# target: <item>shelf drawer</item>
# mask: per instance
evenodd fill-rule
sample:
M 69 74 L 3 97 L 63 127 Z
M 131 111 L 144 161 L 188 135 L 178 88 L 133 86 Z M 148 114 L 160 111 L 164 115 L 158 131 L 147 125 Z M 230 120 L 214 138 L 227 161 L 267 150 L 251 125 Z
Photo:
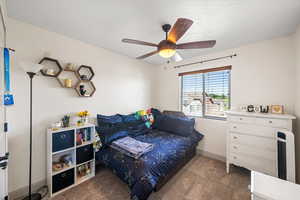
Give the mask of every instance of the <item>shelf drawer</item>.
M 75 183 L 75 174 L 74 169 L 75 168 L 71 169 L 56 175 L 52 177 L 52 193 L 55 193 L 72 185 Z
M 74 147 L 75 139 L 75 135 L 74 130 L 69 130 L 71 131 L 66 131 L 54 133 L 52 135 L 52 151 L 55 152 L 59 151 L 73 147 Z
M 91 145 L 87 145 L 76 149 L 76 159 L 77 165 L 91 160 L 94 159 L 94 153 L 93 144 L 89 144 Z

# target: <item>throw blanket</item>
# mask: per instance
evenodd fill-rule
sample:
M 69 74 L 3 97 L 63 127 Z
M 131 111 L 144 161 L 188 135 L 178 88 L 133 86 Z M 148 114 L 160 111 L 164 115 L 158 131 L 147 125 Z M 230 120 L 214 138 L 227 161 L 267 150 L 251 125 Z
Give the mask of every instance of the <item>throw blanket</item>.
M 153 148 L 153 144 L 142 142 L 128 136 L 114 141 L 110 146 L 115 149 L 127 155 L 136 159 L 137 159 L 143 155 L 144 154 L 152 150 Z

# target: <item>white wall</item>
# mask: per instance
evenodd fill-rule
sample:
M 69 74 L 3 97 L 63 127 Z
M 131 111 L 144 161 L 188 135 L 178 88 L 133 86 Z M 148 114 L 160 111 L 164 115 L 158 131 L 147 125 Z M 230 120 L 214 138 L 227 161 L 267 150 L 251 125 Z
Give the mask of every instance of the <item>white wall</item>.
M 297 118 L 296 139 L 295 137 L 296 149 L 296 153 L 297 171 L 297 179 L 299 183 L 300 181 L 300 25 L 295 35 L 296 61 L 296 86 L 295 113 Z
M 208 58 L 213 58 L 236 53 L 239 55 L 231 59 L 217 61 L 176 69 L 172 68 L 174 64 L 168 64 L 161 66 L 157 71 L 158 76 L 157 79 L 159 87 L 155 96 L 155 105 L 162 109 L 179 109 L 179 80 L 178 73 L 181 72 L 207 68 L 219 67 L 228 65 L 232 65 L 231 91 L 232 107 L 237 107 L 242 104 L 283 104 L 287 113 L 293 113 L 295 94 L 295 67 L 293 41 L 293 37 L 284 37 L 282 38 L 261 42 L 234 49 L 227 50 L 219 53 L 186 60 L 185 63 L 199 61 Z M 210 153 L 225 157 L 226 139 L 225 140 L 226 130 L 226 121 L 222 121 L 199 118 L 197 120 L 197 129 L 205 135 L 204 141 L 201 142 L 200 149 Z
M 74 90 L 61 88 L 59 84 L 55 79 L 42 76 L 38 76 L 34 80 L 33 110 L 34 114 L 33 125 L 34 134 L 33 157 L 33 182 L 37 182 L 45 179 L 46 171 L 46 143 L 45 139 L 46 129 L 52 123 L 59 120 L 64 114 L 73 113 L 78 111 L 88 109 L 95 117 L 95 113 L 109 114 L 134 112 L 139 109 L 148 108 L 151 106 L 151 89 L 152 65 L 116 54 L 55 33 L 46 31 L 37 27 L 10 19 L 9 22 L 9 47 L 16 49 L 16 53 L 12 58 L 12 82 L 13 92 L 15 99 L 15 105 L 9 108 L 8 115 L 10 124 L 9 143 L 9 149 L 11 156 L 9 167 L 9 190 L 13 191 L 28 185 L 28 164 L 29 134 L 29 79 L 25 73 L 19 68 L 18 62 L 23 60 L 37 63 L 40 59 L 46 55 L 58 59 L 63 63 L 70 62 L 92 66 L 95 72 L 95 76 L 93 81 L 97 89 L 95 95 L 91 98 L 79 98 Z

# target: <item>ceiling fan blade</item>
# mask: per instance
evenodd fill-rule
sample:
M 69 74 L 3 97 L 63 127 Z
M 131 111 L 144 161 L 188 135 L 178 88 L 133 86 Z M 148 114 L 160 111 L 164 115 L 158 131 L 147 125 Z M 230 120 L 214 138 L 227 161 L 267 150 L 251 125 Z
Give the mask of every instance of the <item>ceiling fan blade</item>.
M 210 48 L 214 46 L 215 46 L 216 42 L 215 40 L 210 40 L 208 41 L 203 41 L 193 42 L 178 44 L 176 46 L 177 49 L 195 49 L 206 48 Z
M 143 59 L 151 56 L 159 52 L 158 50 L 151 52 L 147 54 L 137 57 L 136 59 Z
M 191 26 L 193 23 L 193 21 L 189 19 L 183 18 L 179 18 L 173 26 L 171 30 L 168 35 L 168 37 L 167 39 L 172 42 L 175 43 L 180 39 Z
M 151 46 L 155 47 L 159 46 L 157 44 L 146 42 L 137 40 L 129 39 L 125 39 L 127 38 L 123 39 L 122 38 L 122 42 L 127 43 L 141 45 Z

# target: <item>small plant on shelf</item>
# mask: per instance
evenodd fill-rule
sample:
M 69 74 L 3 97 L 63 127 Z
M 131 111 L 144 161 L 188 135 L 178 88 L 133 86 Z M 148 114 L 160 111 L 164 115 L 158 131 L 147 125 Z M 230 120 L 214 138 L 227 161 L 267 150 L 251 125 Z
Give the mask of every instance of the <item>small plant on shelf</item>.
M 62 119 L 61 122 L 62 120 L 62 124 L 64 128 L 71 126 L 70 125 L 70 116 L 69 115 L 65 115 Z
M 86 110 L 84 111 L 82 111 L 78 113 L 77 114 L 78 117 L 79 115 L 80 119 L 77 123 L 78 126 L 80 126 L 88 123 L 88 116 L 91 114 Z

